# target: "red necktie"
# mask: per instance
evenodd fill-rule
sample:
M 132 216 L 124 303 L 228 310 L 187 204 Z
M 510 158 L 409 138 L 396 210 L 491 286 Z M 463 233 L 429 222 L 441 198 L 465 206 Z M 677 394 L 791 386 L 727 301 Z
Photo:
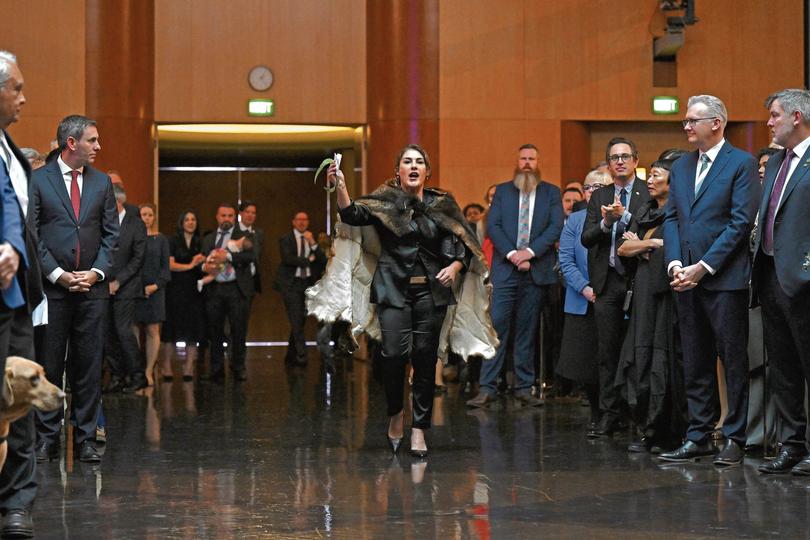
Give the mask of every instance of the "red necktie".
M 80 212 L 80 192 L 78 182 L 78 177 L 80 173 L 78 170 L 71 170 L 71 184 L 70 195 L 75 217 L 78 223 Z M 79 270 L 80 260 L 80 241 L 78 238 L 78 231 L 77 234 L 77 240 L 75 262 L 76 270 Z

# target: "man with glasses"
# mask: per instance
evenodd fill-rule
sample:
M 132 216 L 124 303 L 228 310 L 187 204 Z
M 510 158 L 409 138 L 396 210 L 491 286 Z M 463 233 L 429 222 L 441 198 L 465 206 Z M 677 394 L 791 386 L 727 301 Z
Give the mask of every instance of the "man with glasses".
M 716 403 L 716 360 L 719 355 L 724 365 L 729 409 L 722 430 L 727 440 L 713 461 L 718 467 L 742 463 L 745 445 L 748 399 L 748 290 L 751 271 L 751 261 L 748 242 L 760 192 L 756 161 L 753 156 L 730 145 L 723 137 L 728 115 L 721 99 L 708 95 L 691 96 L 683 125 L 689 142 L 698 149 L 678 159 L 671 168 L 670 194 L 664 224 L 664 249 L 672 288 L 676 291 L 689 417 L 686 441 L 679 449 L 659 455 L 659 459 L 672 462 L 691 461 L 713 454 L 710 439 L 719 415 Z
M 588 431 L 588 438 L 609 437 L 620 426 L 621 398 L 613 386 L 622 342 L 626 327 L 624 309 L 629 279 L 634 272 L 633 260 L 620 258 L 616 253 L 617 241 L 628 227 L 637 209 L 650 198 L 645 182 L 637 178 L 635 173 L 638 162 L 638 152 L 634 142 L 625 138 L 618 137 L 610 140 L 606 149 L 606 156 L 613 181 L 612 188 L 606 186 L 592 193 L 588 206 L 581 242 L 588 250 L 588 270 L 592 289 L 595 296 L 594 309 L 598 342 L 599 396 L 600 419 L 595 428 Z

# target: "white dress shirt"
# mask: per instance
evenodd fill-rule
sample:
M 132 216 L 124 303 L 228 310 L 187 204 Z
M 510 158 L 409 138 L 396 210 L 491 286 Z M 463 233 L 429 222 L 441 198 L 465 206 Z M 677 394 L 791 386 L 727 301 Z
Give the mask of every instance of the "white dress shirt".
M 308 258 L 315 248 L 310 246 L 308 242 L 304 238 L 303 245 L 304 252 L 299 254 L 299 256 Z M 311 272 L 309 268 L 303 269 L 299 267 L 296 271 L 295 276 L 299 278 L 306 278 L 311 276 Z M 293 230 L 296 243 L 296 252 L 298 252 L 302 243 L 303 233 L 301 233 L 296 229 Z

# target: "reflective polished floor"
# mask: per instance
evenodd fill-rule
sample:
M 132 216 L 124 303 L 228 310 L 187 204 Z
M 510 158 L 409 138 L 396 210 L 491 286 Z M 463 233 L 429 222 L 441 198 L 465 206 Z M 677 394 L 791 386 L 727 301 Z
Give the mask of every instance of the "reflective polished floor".
M 757 459 L 746 459 L 745 465 L 719 472 L 709 463 L 661 466 L 648 455 L 627 455 L 627 436 L 605 441 L 588 441 L 583 434 L 588 410 L 577 403 L 552 402 L 540 410 L 514 409 L 506 399 L 498 410 L 467 412 L 457 384 L 435 400 L 434 427 L 427 436 L 431 452 L 427 460 L 412 459 L 405 451 L 393 458 L 387 448 L 384 397 L 367 361 L 340 362 L 336 375 L 327 376 L 313 348 L 307 368 L 286 368 L 282 348 L 251 348 L 249 352 L 247 383 L 163 382 L 145 396 L 104 396 L 109 436 L 101 466 L 88 466 L 73 460 L 72 453 L 39 467 L 40 491 L 34 513 L 37 538 L 190 539 L 226 538 L 477 539 L 500 538 L 809 538 L 810 479 L 760 476 L 756 471 Z

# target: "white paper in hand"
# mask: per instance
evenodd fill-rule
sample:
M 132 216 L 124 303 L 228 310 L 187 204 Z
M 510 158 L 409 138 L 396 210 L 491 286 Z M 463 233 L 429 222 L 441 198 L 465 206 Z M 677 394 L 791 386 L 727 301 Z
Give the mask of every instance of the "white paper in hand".
M 340 169 L 342 157 L 342 154 L 338 153 L 335 153 L 333 158 L 337 169 Z

